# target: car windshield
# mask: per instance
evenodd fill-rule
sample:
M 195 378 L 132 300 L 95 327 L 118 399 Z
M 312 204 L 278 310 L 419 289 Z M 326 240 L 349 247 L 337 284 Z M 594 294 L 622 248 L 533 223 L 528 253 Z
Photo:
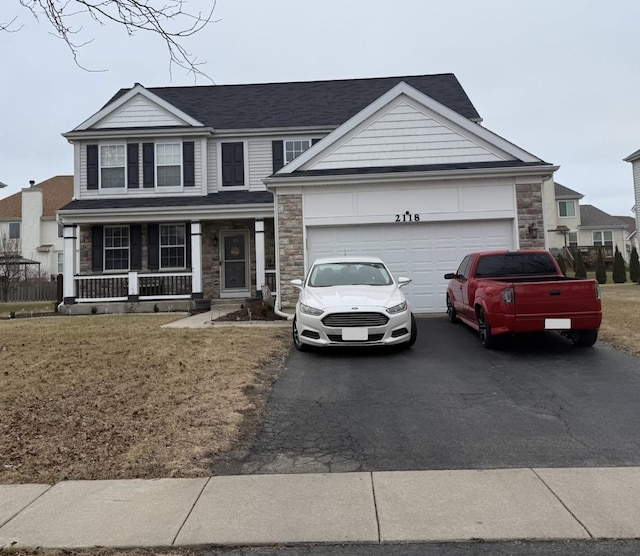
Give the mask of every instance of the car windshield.
M 308 285 L 312 287 L 325 287 L 351 285 L 388 286 L 394 283 L 391 276 L 384 265 L 380 263 L 370 262 L 342 262 L 340 263 L 325 263 L 316 265 L 312 268 L 308 282 Z

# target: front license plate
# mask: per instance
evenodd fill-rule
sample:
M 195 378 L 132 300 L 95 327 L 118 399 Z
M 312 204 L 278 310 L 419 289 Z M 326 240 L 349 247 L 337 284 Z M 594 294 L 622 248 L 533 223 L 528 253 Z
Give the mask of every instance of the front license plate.
M 545 321 L 545 329 L 556 330 L 566 330 L 571 329 L 571 319 L 562 319 L 546 318 Z
M 342 339 L 346 341 L 364 341 L 368 340 L 368 328 L 342 328 Z

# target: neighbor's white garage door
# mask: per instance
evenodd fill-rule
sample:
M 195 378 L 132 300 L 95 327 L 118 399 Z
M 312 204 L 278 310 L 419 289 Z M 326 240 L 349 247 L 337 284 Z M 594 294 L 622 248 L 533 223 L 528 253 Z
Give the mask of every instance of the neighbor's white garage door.
M 379 256 L 387 263 L 395 277 L 405 275 L 414 281 L 403 289 L 415 313 L 439 312 L 446 310 L 445 297 L 447 281 L 443 277 L 445 273 L 455 271 L 463 257 L 470 252 L 493 249 L 510 249 L 514 247 L 512 220 L 495 221 L 484 221 L 441 223 L 422 223 L 325 227 L 308 227 L 307 232 L 307 242 L 310 264 L 318 257 L 352 255 L 357 254 Z

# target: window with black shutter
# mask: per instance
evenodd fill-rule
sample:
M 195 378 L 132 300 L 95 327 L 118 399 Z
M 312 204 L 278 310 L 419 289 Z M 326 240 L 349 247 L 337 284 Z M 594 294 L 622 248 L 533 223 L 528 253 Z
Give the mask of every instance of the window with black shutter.
M 136 143 L 131 143 L 127 145 L 127 184 L 128 188 L 139 188 L 139 145 Z
M 272 158 L 273 164 L 272 168 L 274 173 L 276 172 L 284 166 L 284 144 L 282 140 L 273 140 L 272 143 Z
M 87 145 L 86 151 L 87 159 L 87 189 L 92 190 L 98 190 L 98 174 L 99 170 L 98 157 L 98 145 Z
M 235 142 L 233 143 L 222 143 L 222 186 L 244 186 L 244 167 L 243 142 Z
M 194 142 L 183 142 L 183 185 L 186 187 L 191 187 L 195 186 L 195 155 Z
M 155 147 L 154 143 L 143 143 L 143 188 L 153 188 L 155 185 Z

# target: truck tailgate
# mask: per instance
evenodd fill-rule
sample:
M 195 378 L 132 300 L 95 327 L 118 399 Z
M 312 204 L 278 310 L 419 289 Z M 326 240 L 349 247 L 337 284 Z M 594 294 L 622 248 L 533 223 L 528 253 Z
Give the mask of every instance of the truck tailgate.
M 596 294 L 597 284 L 591 280 L 556 280 L 552 281 L 530 282 L 520 284 L 513 283 L 515 303 L 515 313 L 518 318 L 545 317 L 567 317 L 600 310 L 600 303 Z

